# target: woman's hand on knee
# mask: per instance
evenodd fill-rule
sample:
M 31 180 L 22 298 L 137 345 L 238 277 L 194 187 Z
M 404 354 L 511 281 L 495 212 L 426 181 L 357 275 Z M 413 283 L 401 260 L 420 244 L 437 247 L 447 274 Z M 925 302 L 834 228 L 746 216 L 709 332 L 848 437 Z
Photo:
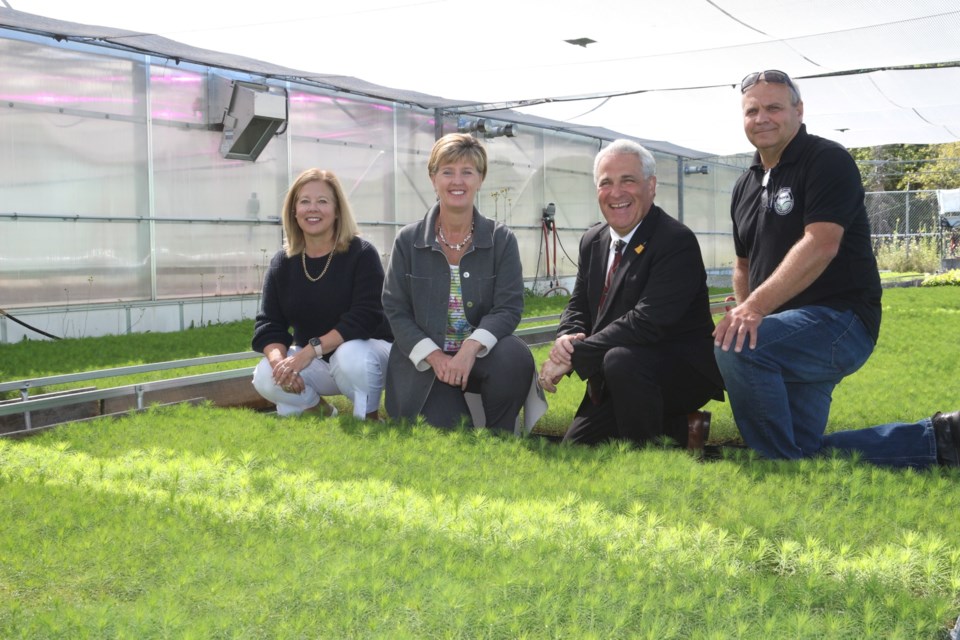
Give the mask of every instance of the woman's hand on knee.
M 446 383 L 459 387 L 465 392 L 469 377 L 476 360 L 474 353 L 466 349 L 461 349 L 461 351 L 451 358 L 447 367 L 447 375 L 450 381 Z

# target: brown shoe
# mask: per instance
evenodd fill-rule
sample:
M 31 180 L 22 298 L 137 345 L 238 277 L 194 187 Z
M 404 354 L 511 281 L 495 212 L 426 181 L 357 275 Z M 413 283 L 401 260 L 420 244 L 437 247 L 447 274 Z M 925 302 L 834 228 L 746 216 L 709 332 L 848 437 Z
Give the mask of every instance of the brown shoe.
M 687 415 L 688 425 L 688 432 L 687 449 L 691 451 L 702 451 L 706 442 L 709 437 L 711 418 L 711 413 L 706 411 L 695 411 Z

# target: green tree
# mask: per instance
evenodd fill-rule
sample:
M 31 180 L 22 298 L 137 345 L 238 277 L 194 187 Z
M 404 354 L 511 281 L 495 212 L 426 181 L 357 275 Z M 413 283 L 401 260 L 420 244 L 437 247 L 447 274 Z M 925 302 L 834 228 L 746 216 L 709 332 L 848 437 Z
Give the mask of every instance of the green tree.
M 928 161 L 919 167 L 913 167 L 902 176 L 900 189 L 906 189 L 908 183 L 911 189 L 953 189 L 960 188 L 960 142 L 948 143 L 928 146 Z
M 863 184 L 866 191 L 898 191 L 906 189 L 908 180 L 904 180 L 904 176 L 918 174 L 922 171 L 931 153 L 931 147 L 927 145 L 914 145 L 892 144 L 879 146 L 850 149 L 851 154 L 860 168 Z M 910 188 L 918 188 L 914 182 Z

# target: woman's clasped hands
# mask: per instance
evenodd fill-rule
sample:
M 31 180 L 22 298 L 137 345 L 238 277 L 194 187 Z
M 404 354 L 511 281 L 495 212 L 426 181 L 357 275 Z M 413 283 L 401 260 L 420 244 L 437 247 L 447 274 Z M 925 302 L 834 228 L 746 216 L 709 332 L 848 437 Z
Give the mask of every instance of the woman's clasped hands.
M 275 363 L 273 367 L 273 376 L 275 383 L 288 393 L 302 393 L 305 389 L 305 384 L 299 372 L 309 364 L 309 362 L 301 366 L 299 357 L 300 353 L 282 359 Z
M 473 368 L 476 359 L 475 352 L 468 344 L 468 339 L 456 354 L 452 355 L 436 350 L 427 356 L 426 361 L 433 368 L 436 378 L 442 382 L 459 388 L 464 391 L 466 390 L 470 373 Z

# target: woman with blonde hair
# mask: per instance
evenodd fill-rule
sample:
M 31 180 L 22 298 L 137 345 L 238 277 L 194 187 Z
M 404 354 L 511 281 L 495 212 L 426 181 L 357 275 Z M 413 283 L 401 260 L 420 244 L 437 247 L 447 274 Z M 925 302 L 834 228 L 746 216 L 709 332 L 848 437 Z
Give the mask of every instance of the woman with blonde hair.
M 344 395 L 353 402 L 353 413 L 357 418 L 377 419 L 392 337 L 380 298 L 385 273 L 377 249 L 359 237 L 356 221 L 338 179 L 332 172 L 310 168 L 299 175 L 286 193 L 281 214 L 285 236 L 284 248 L 272 258 L 263 283 L 261 309 L 257 316 L 251 347 L 265 356 L 254 370 L 253 385 L 263 397 L 275 403 L 279 415 L 293 415 L 319 407 L 327 415 L 336 415 L 336 408 L 324 401 L 323 396 Z
M 421 414 L 429 424 L 450 429 L 462 423 L 515 432 L 521 408 L 528 429 L 546 409 L 530 349 L 514 334 L 523 310 L 522 272 L 517 240 L 506 226 L 482 216 L 473 204 L 487 172 L 487 155 L 481 143 L 468 135 L 448 134 L 435 143 L 427 166 L 438 200 L 422 219 L 403 228 L 396 238 L 386 278 L 382 302 L 397 342 L 390 355 L 385 405 L 389 416 L 412 420 Z

